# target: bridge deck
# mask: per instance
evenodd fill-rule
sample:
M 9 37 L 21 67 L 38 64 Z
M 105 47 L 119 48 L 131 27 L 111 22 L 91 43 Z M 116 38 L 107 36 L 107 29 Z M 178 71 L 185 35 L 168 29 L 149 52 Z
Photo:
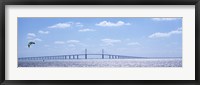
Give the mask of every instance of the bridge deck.
M 144 58 L 142 57 L 129 56 L 121 55 L 105 54 L 72 54 L 70 55 L 61 55 L 51 56 L 47 56 L 33 57 L 26 57 L 18 58 L 18 60 L 56 60 L 60 59 L 58 60 L 69 59 L 92 59 L 87 57 L 90 55 L 98 55 L 102 57 L 100 58 L 96 58 L 99 59 L 123 59 L 138 58 Z M 79 57 L 81 56 L 84 56 L 84 58 Z

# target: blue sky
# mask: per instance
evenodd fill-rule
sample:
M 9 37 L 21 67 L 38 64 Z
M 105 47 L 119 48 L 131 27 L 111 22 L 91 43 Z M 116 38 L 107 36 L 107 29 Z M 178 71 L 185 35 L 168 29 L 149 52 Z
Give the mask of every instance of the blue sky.
M 155 57 L 182 57 L 182 18 L 24 18 L 20 17 L 22 18 L 18 18 L 18 57 L 30 57 L 37 56 L 58 55 L 77 54 L 84 53 L 84 49 L 87 48 L 89 53 L 101 53 L 101 49 L 105 49 L 105 53 L 111 54 L 130 55 L 136 56 Z M 31 46 L 29 49 L 27 45 L 29 41 L 33 41 L 37 44 Z

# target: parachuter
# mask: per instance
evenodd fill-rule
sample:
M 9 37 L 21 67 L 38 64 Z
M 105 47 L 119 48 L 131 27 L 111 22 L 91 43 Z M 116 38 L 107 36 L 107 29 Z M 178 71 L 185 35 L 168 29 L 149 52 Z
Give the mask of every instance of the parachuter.
M 31 45 L 36 43 L 34 42 L 29 42 L 28 45 L 29 49 Z

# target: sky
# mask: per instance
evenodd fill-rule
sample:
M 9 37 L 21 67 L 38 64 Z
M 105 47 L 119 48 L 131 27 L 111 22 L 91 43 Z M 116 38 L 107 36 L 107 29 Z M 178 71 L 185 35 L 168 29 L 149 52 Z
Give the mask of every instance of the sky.
M 91 18 L 56 18 L 28 18 L 18 17 L 18 57 L 31 57 L 44 56 L 63 55 L 76 54 L 80 54 L 84 53 L 84 50 L 87 49 L 88 53 L 100 53 L 103 48 L 106 54 L 125 55 L 143 57 L 182 57 L 182 18 L 150 18 L 146 17 L 142 18 L 126 17 L 128 18 L 112 17 L 107 17 L 101 18 L 103 17 Z M 28 48 L 28 43 L 32 41 L 36 44 L 32 44 L 30 48 Z

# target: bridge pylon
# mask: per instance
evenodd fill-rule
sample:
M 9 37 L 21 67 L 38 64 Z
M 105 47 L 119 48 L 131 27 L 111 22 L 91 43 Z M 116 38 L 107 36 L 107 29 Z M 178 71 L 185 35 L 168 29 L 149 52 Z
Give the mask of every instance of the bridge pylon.
M 85 49 L 85 59 L 87 59 L 87 49 Z
M 102 59 L 104 59 L 104 49 L 102 49 Z

